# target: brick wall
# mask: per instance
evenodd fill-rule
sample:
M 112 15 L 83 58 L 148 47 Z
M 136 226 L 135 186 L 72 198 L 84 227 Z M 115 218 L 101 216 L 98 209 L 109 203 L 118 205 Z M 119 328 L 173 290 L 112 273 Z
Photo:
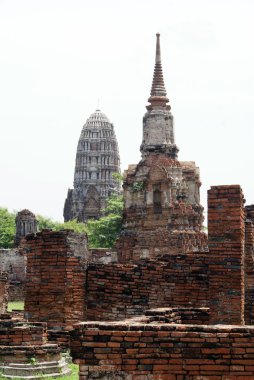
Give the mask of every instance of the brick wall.
M 152 260 L 144 260 L 136 264 L 111 264 L 107 265 L 89 264 L 87 272 L 87 320 L 117 320 L 139 314 L 150 308 L 159 307 L 175 307 L 184 306 L 201 307 L 205 306 L 210 308 L 210 323 L 235 324 L 242 324 L 244 320 L 244 303 L 245 285 L 251 289 L 250 278 L 246 283 L 244 269 L 244 219 L 243 196 L 240 186 L 213 186 L 208 193 L 209 252 L 165 255 Z
M 244 320 L 244 288 L 248 283 L 244 277 L 244 220 L 243 197 L 240 186 L 217 186 L 210 189 L 208 202 L 209 214 L 209 242 L 210 252 L 165 255 L 151 260 L 143 260 L 136 264 L 118 263 L 101 264 L 95 263 L 86 264 L 92 259 L 86 248 L 86 239 L 67 231 L 59 232 L 45 231 L 34 236 L 27 237 L 28 257 L 25 310 L 30 321 L 48 321 L 50 327 L 69 326 L 76 321 L 85 320 L 117 320 L 141 314 L 148 309 L 158 307 L 210 307 L 210 323 L 241 324 Z
M 244 221 L 245 215 L 243 194 L 239 185 L 231 185 L 229 186 L 213 186 L 208 192 L 208 241 L 210 253 L 209 276 L 209 301 L 211 309 L 211 323 L 219 323 L 244 324 L 244 229 Z
M 4 271 L 8 273 L 8 278 L 10 283 L 9 290 L 9 300 L 24 300 L 24 286 L 26 270 L 26 257 L 21 249 L 0 249 L 0 271 Z
M 205 308 L 179 307 L 177 308 L 162 308 L 150 309 L 145 312 L 145 318 L 140 318 L 145 320 L 146 318 L 147 323 L 157 322 L 162 323 L 166 323 L 189 324 L 209 324 L 209 308 Z
M 24 282 L 25 278 L 25 258 L 23 254 L 17 249 L 0 249 L 0 271 L 4 271 L 8 273 L 9 275 L 9 279 L 12 280 Z
M 0 325 L 1 345 L 6 346 L 22 346 L 37 345 L 41 345 L 46 344 L 47 340 L 47 328 L 46 323 L 35 323 L 19 322 L 11 320 L 0 320 Z
M 247 220 L 245 224 L 245 261 L 244 265 L 245 275 L 245 324 L 254 324 L 254 311 L 253 307 L 254 291 L 254 263 L 253 259 L 254 255 L 254 226 L 251 220 Z
M 167 256 L 160 261 L 155 259 L 143 263 L 135 264 L 107 264 L 109 265 L 91 264 L 88 266 L 86 287 L 87 301 L 87 320 L 117 320 L 136 315 L 142 314 L 145 310 L 156 307 L 163 307 L 186 306 L 201 307 L 207 305 L 208 288 L 208 263 L 204 261 L 203 254 L 195 254 L 175 255 Z
M 170 324 L 147 323 L 141 320 L 135 319 L 110 324 L 105 322 L 97 323 L 84 323 L 76 325 L 74 330 L 71 334 L 71 354 L 75 363 L 80 364 L 80 380 L 91 379 L 111 379 L 146 380 L 150 379 L 171 380 L 199 380 L 203 379 L 208 380 L 245 380 L 254 378 L 254 327 L 218 326 L 194 326 Z
M 87 241 L 86 236 L 67 231 L 54 232 L 45 230 L 35 235 L 27 236 L 27 270 L 26 285 L 25 314 L 29 321 L 47 321 L 49 328 L 68 328 L 75 322 L 84 320 L 85 302 L 85 269 L 89 256 L 87 248 Z
M 108 248 L 94 248 L 90 250 L 91 254 L 90 262 L 97 263 L 107 264 L 111 262 L 117 262 L 118 260 L 118 256 L 116 251 L 112 249 Z
M 2 272 L 0 272 L 0 315 L 6 312 L 7 308 L 8 298 L 8 277 L 6 273 Z

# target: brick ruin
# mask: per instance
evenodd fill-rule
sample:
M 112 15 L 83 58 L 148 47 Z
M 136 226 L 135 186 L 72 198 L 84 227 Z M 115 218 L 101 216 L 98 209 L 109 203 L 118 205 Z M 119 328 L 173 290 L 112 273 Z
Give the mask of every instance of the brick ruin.
M 75 322 L 83 321 L 85 317 L 85 271 L 89 255 L 86 236 L 69 231 L 56 232 L 45 230 L 43 232 L 26 236 L 26 247 L 27 267 L 26 282 L 25 315 L 16 317 L 14 313 L 6 313 L 8 274 L 0 275 L 0 358 L 0 370 L 3 378 L 13 378 L 17 377 L 21 379 L 45 378 L 60 377 L 71 372 L 62 353 L 69 348 L 69 336 L 68 332 Z
M 170 112 L 164 84 L 161 64 L 159 35 L 157 35 L 156 56 L 154 75 L 149 105 L 143 120 L 143 141 L 141 147 L 142 158 L 138 165 L 131 165 L 124 177 L 124 200 L 123 231 L 116 245 L 119 262 L 106 264 L 90 263 L 86 271 L 86 322 L 76 324 L 71 332 L 71 351 L 74 362 L 80 364 L 80 379 L 117 379 L 140 380 L 150 379 L 185 380 L 235 380 L 254 379 L 254 329 L 251 325 L 253 316 L 253 290 L 254 206 L 244 207 L 243 193 L 239 185 L 225 186 L 212 186 L 208 193 L 208 237 L 202 232 L 203 210 L 199 198 L 200 179 L 198 169 L 193 162 L 182 162 L 177 159 L 178 150 L 174 140 L 173 117 Z
M 0 271 L 0 315 L 6 312 L 7 311 L 8 293 L 8 278 L 7 273 Z
M 112 323 L 108 322 L 85 322 L 78 325 L 72 333 L 72 355 L 80 366 L 80 379 L 103 379 L 150 380 L 216 380 L 221 379 L 234 380 L 238 379 L 245 380 L 254 378 L 253 354 L 254 350 L 254 327 L 206 325 L 169 324 L 167 318 L 158 322 L 150 321 L 150 317 L 144 317 Z
M 251 298 L 246 296 L 253 289 L 251 280 L 253 273 L 253 262 L 248 263 L 248 278 L 245 269 L 246 258 L 245 253 L 249 243 L 245 240 L 244 229 L 246 222 L 244 218 L 244 200 L 240 186 L 217 186 L 210 189 L 208 196 L 208 209 L 209 251 L 178 254 L 172 254 L 130 263 L 89 264 L 86 271 L 86 320 L 106 320 L 117 321 L 143 314 L 147 309 L 166 307 L 180 307 L 209 308 L 209 324 L 244 324 L 249 319 L 253 312 Z
M 70 373 L 66 360 L 62 356 L 60 346 L 54 343 L 49 343 L 47 337 L 47 324 L 37 322 L 29 323 L 23 320 L 13 319 L 8 315 L 2 314 L 0 320 L 0 334 L 1 338 L 0 345 L 0 355 L 1 359 L 0 363 L 1 379 L 10 378 L 26 379 L 47 378 L 58 377 Z
M 143 125 L 142 158 L 138 165 L 130 166 L 124 177 L 124 196 L 125 200 L 122 233 L 113 250 L 103 249 L 88 250 L 86 236 L 69 231 L 55 232 L 47 230 L 26 236 L 24 244 L 27 258 L 27 270 L 25 290 L 25 315 L 27 326 L 22 322 L 18 329 L 13 320 L 3 334 L 1 328 L 7 326 L 0 320 L 0 334 L 4 335 L 9 352 L 13 352 L 12 344 L 16 340 L 29 351 L 35 336 L 39 346 L 46 342 L 57 350 L 69 348 L 74 362 L 80 366 L 79 379 L 167 380 L 242 380 L 254 378 L 254 312 L 253 307 L 254 285 L 254 205 L 246 206 L 240 185 L 212 186 L 208 192 L 208 236 L 202 231 L 203 208 L 200 204 L 199 191 L 200 184 L 199 171 L 193 162 L 178 161 L 174 135 L 173 120 L 164 84 L 161 65 L 159 35 L 157 36 L 155 69 L 150 99 Z
M 26 273 L 26 255 L 24 250 L 22 247 L 22 241 L 26 235 L 32 233 L 36 233 L 37 229 L 37 221 L 35 215 L 30 211 L 25 209 L 17 213 L 15 220 L 16 228 L 15 243 L 15 247 L 10 249 L 0 249 L 0 272 L 5 272 L 7 276 L 8 280 L 8 301 L 24 301 L 24 288 Z
M 69 231 L 44 231 L 36 235 L 27 236 L 28 258 L 25 313 L 29 321 L 48 321 L 50 341 L 63 342 L 70 329 L 70 347 L 73 360 L 80 365 L 80 379 L 173 379 L 209 379 L 237 379 L 252 378 L 254 365 L 253 347 L 254 341 L 252 296 L 254 267 L 252 258 L 254 225 L 246 215 L 242 190 L 238 185 L 226 186 L 212 186 L 208 193 L 208 251 L 162 254 L 149 259 L 140 259 L 129 262 L 99 262 L 103 257 L 107 257 L 108 250 L 95 250 L 93 256 L 86 248 L 86 238 Z M 96 263 L 94 256 L 97 252 L 99 257 Z
M 34 321 L 47 322 L 49 328 L 54 329 L 68 329 L 77 321 L 84 320 L 85 316 L 85 284 L 86 280 L 85 275 L 86 266 L 89 259 L 89 253 L 87 247 L 87 240 L 85 235 L 75 233 L 67 230 L 59 232 L 45 230 L 35 235 L 29 235 L 26 237 L 27 241 L 27 266 L 26 287 L 25 310 L 25 317 L 30 321 Z
M 48 343 L 47 324 L 38 322 L 29 323 L 28 321 L 24 320 L 22 316 L 15 316 L 15 314 L 7 313 L 8 293 L 9 282 L 7 273 L 0 272 L 0 373 L 1 379 L 12 379 L 16 378 L 23 379 L 34 379 L 38 378 L 38 374 L 44 378 L 52 378 L 52 376 L 58 377 L 70 373 L 66 360 L 62 355 L 61 348 L 57 343 Z
M 24 300 L 24 288 L 26 272 L 26 256 L 20 246 L 19 248 L 7 249 L 0 249 L 0 271 L 6 272 L 8 279 L 9 284 L 8 293 L 8 297 L 9 301 L 13 301 Z

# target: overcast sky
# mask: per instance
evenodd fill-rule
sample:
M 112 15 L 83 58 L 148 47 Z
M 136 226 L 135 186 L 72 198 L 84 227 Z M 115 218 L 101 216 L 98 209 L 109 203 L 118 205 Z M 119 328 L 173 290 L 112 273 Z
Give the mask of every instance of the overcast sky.
M 178 159 L 194 161 L 200 167 L 202 184 L 202 202 L 205 207 L 207 190 L 212 185 L 241 184 L 248 204 L 254 203 L 253 153 L 254 141 L 254 0 L 244 0 L 67 0 L 0 0 L 0 129 L 1 133 L 0 158 L 0 206 L 18 210 L 27 208 L 36 213 L 62 220 L 62 211 L 68 188 L 72 187 L 76 149 L 82 127 L 86 120 L 96 108 L 99 99 L 101 109 L 114 124 L 120 150 L 122 172 L 130 164 L 138 163 L 140 156 L 139 148 L 142 136 L 142 120 L 151 86 L 155 55 L 155 34 L 160 31 L 163 70 L 165 82 L 175 121 L 176 142 L 180 150 Z

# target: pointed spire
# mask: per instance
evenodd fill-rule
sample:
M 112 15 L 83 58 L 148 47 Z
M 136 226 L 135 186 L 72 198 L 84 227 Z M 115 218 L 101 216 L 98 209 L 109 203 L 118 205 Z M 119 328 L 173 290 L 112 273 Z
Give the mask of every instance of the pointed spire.
M 148 106 L 149 108 L 155 106 L 165 106 L 170 107 L 166 104 L 170 101 L 167 97 L 166 91 L 164 83 L 162 67 L 161 61 L 160 40 L 160 35 L 158 32 L 156 35 L 156 52 L 155 65 L 153 79 L 151 91 L 150 95 L 151 95 L 148 100 L 151 104 L 151 106 Z

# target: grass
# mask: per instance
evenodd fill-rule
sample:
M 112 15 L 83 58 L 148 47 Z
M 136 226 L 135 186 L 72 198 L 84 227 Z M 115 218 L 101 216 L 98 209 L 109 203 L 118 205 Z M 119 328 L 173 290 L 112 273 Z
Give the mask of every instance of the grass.
M 47 380 L 68 380 L 66 379 L 71 380 L 78 380 L 79 378 L 78 374 L 79 366 L 74 364 L 69 364 L 69 368 L 72 370 L 71 374 L 55 378 L 47 378 Z
M 8 302 L 8 312 L 11 312 L 13 310 L 20 310 L 20 311 L 24 310 L 24 302 L 22 301 L 12 301 Z

